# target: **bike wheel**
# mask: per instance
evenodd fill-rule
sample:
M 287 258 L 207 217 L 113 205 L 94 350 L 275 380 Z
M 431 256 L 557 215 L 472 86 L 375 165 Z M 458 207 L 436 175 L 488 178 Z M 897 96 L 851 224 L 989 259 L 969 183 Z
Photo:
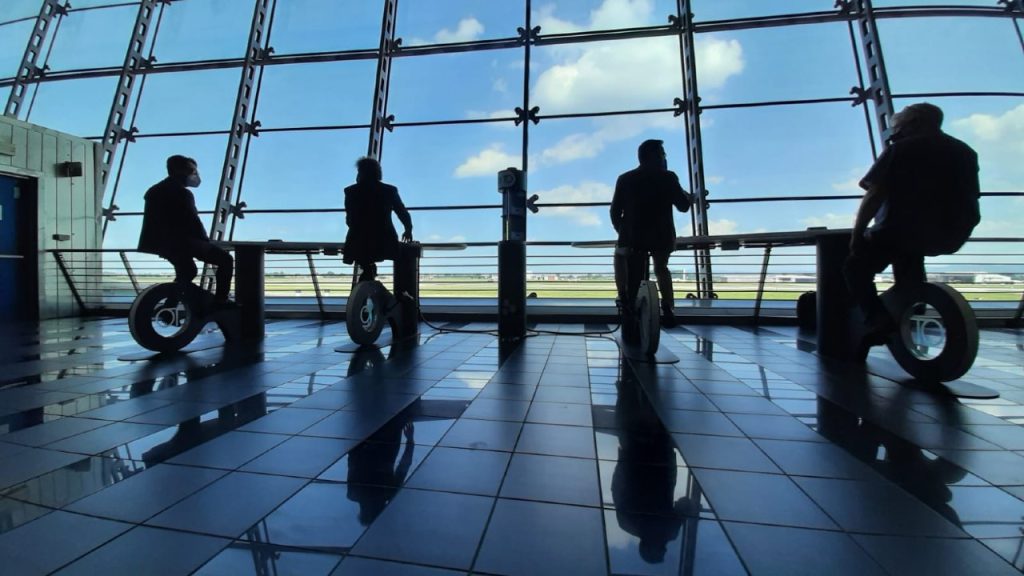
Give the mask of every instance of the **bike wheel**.
M 385 287 L 379 281 L 365 281 L 358 283 L 352 291 L 346 306 L 346 324 L 348 333 L 353 342 L 360 345 L 366 345 L 374 343 L 379 336 L 387 320 L 387 307 L 389 294 Z
M 193 290 L 174 283 L 165 283 L 152 286 L 142 291 L 133 302 L 129 315 L 129 330 L 138 344 L 150 350 L 163 353 L 178 351 L 193 341 L 205 324 L 202 308 L 203 304 L 202 299 Z
M 640 284 L 637 294 L 635 305 L 635 314 L 639 329 L 640 343 L 642 351 L 646 355 L 652 356 L 657 352 L 660 342 L 660 318 L 658 294 L 656 284 L 650 281 L 645 281 Z
M 898 323 L 899 329 L 887 342 L 887 346 L 901 367 L 915 377 L 922 380 L 943 382 L 955 380 L 965 374 L 973 364 L 977 354 L 979 335 L 976 319 L 972 309 L 960 293 L 947 285 L 939 283 L 927 283 L 912 292 L 893 289 L 885 293 L 882 297 Z

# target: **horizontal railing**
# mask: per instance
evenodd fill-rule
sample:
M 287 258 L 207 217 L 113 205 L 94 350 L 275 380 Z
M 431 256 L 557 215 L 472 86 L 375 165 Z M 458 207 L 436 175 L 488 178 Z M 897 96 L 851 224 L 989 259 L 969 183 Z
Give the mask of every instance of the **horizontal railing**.
M 770 245 L 761 247 L 711 251 L 715 302 L 704 301 L 702 308 L 738 308 L 758 317 L 769 312 L 792 315 L 798 295 L 813 289 L 816 279 L 814 247 Z M 80 306 L 88 312 L 126 308 L 146 286 L 173 279 L 173 267 L 160 257 L 126 249 L 70 250 L 50 249 L 47 265 L 55 268 Z M 959 254 L 928 259 L 929 280 L 947 282 L 959 290 L 977 309 L 1002 310 L 1005 315 L 1019 314 L 1024 301 L 1024 238 L 973 238 Z M 612 266 L 612 248 L 575 249 L 570 241 L 528 242 L 527 291 L 537 304 L 589 306 L 609 305 L 616 295 Z M 341 256 L 315 248 L 285 253 L 268 252 L 265 259 L 265 291 L 268 307 L 308 309 L 322 313 L 342 311 L 353 283 L 353 266 L 344 263 Z M 425 251 L 420 263 L 420 292 L 424 302 L 444 302 L 453 306 L 497 297 L 497 242 L 467 242 L 463 251 Z M 686 305 L 696 292 L 691 251 L 676 251 L 669 262 L 674 274 L 677 307 Z M 379 279 L 390 285 L 393 270 L 389 261 L 379 265 Z M 877 277 L 881 290 L 891 284 L 891 274 Z

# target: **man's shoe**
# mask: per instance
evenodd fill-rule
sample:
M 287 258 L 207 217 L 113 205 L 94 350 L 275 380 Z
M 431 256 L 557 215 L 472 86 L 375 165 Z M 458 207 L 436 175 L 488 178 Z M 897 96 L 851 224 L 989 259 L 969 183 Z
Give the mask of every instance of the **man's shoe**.
M 876 345 L 885 343 L 889 336 L 896 331 L 898 327 L 895 321 L 886 313 L 869 316 L 865 321 L 864 326 L 864 340 L 871 345 Z

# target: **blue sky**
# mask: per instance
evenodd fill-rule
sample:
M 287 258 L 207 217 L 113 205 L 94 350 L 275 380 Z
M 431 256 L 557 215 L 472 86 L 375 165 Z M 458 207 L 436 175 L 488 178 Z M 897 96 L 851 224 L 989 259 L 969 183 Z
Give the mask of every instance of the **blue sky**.
M 854 183 L 873 161 L 862 110 L 843 103 L 704 111 L 702 116 L 708 186 L 713 198 L 859 193 Z M 699 35 L 698 66 L 704 105 L 846 96 L 858 77 L 845 24 L 827 24 Z M 682 93 L 677 40 L 661 38 L 534 48 L 530 84 L 531 98 L 543 114 L 668 107 Z M 882 21 L 882 40 L 894 92 L 986 90 L 1024 92 L 1024 55 L 1009 19 L 935 19 Z M 545 120 L 530 130 L 530 189 L 546 202 L 608 200 L 617 175 L 635 165 L 635 146 L 646 138 L 664 138 L 671 168 L 687 179 L 683 122 L 669 113 L 612 118 Z M 508 122 L 438 127 L 400 127 L 385 136 L 384 178 L 398 186 L 407 205 L 498 203 L 495 172 L 520 161 L 521 131 Z M 522 98 L 522 49 L 394 59 L 390 113 L 403 122 L 510 116 Z M 353 181 L 353 162 L 366 148 L 367 130 L 266 133 L 253 140 L 242 196 L 250 208 L 341 207 L 342 188 Z M 368 123 L 375 69 L 374 61 L 267 67 L 256 117 L 267 128 Z M 932 99 L 947 111 L 947 129 L 976 148 L 982 156 L 982 188 L 992 191 L 1024 191 L 1024 97 L 952 97 Z M 142 135 L 228 128 L 239 70 L 152 75 L 147 80 L 136 123 Z M 271 40 L 277 54 L 375 47 L 379 33 L 379 1 L 288 0 L 280 3 Z M 252 2 L 188 0 L 168 5 L 154 51 L 159 62 L 239 56 L 244 50 Z M 522 0 L 401 2 L 397 32 L 405 45 L 514 36 L 524 17 Z M 124 210 L 140 210 L 145 189 L 162 177 L 164 157 L 175 152 L 197 157 L 205 184 L 195 192 L 201 210 L 211 206 L 224 156 L 226 135 L 139 139 L 129 147 L 115 202 Z M 62 24 L 48 63 L 56 70 L 121 64 L 135 6 L 74 12 Z M 545 33 L 664 24 L 675 0 L 535 0 L 534 21 Z M 102 78 L 41 85 L 28 120 L 85 137 L 102 132 L 116 79 Z M 712 232 L 801 229 L 809 225 L 848 226 L 856 201 L 712 206 Z M 346 232 L 341 214 L 319 215 L 251 215 L 237 225 L 236 239 L 341 240 Z M 500 236 L 497 211 L 414 213 L 417 237 L 425 241 L 494 241 Z M 546 210 L 529 221 L 532 240 L 604 239 L 613 235 L 604 209 Z M 698 21 L 832 8 L 833 0 L 698 0 L 695 10 Z M 1020 235 L 1024 205 L 1019 200 L 986 200 L 981 234 Z M 0 65 L 12 76 L 29 29 L 25 23 L 0 26 Z M 110 226 L 107 245 L 134 247 L 140 219 L 123 217 Z M 14 0 L 0 6 L 0 22 L 35 13 L 37 1 Z M 680 233 L 689 232 L 689 215 L 677 216 Z M 876 0 L 877 6 L 930 3 Z M 987 0 L 948 4 L 993 5 Z M 76 1 L 75 8 L 101 3 Z

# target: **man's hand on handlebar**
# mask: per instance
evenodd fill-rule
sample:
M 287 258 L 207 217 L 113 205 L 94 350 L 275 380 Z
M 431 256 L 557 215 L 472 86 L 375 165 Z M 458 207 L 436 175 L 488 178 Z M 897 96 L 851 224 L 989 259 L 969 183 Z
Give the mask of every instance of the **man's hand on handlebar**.
M 857 254 L 861 252 L 866 242 L 866 238 L 865 231 L 859 231 L 855 229 L 851 236 L 849 247 L 851 254 Z
M 411 228 L 406 228 L 402 235 L 402 242 L 408 243 L 413 241 L 413 236 Z

